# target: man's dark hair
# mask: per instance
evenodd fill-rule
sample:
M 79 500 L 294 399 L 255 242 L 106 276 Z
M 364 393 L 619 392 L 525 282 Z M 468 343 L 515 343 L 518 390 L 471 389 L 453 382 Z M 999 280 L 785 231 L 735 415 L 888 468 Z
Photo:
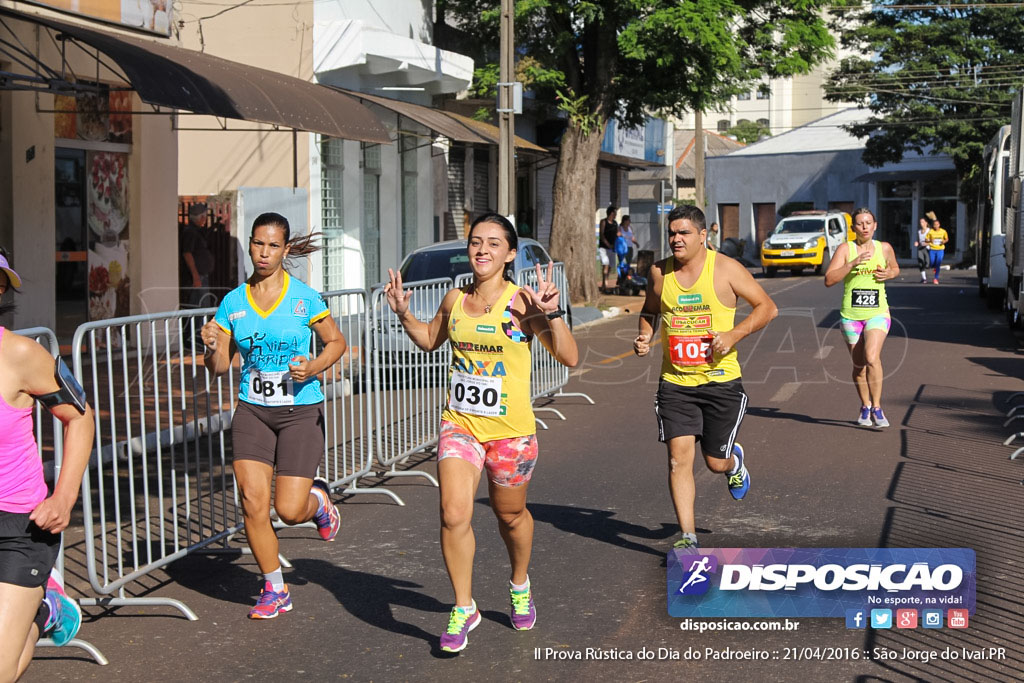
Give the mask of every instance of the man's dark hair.
M 606 210 L 606 218 L 612 214 L 613 212 L 617 212 L 619 208 L 614 205 L 609 205 L 607 209 Z
M 667 218 L 667 224 L 670 225 L 673 221 L 680 220 L 688 220 L 698 227 L 699 231 L 706 229 L 705 214 L 697 207 L 693 205 L 680 205 L 672 209 Z

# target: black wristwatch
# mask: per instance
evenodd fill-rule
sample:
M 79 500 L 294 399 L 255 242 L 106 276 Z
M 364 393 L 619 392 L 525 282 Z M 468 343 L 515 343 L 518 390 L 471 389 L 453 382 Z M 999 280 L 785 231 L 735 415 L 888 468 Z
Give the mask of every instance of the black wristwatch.
M 563 309 L 558 309 L 548 313 L 546 315 L 549 320 L 553 320 L 559 318 L 560 318 L 566 314 L 566 311 Z

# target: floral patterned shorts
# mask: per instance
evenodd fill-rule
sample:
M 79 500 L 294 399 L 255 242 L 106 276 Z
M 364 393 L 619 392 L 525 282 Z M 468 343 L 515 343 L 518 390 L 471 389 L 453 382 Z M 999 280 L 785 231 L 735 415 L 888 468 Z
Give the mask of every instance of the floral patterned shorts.
M 538 455 L 538 446 L 535 434 L 483 442 L 478 441 L 468 430 L 447 420 L 442 420 L 438 448 L 438 461 L 452 457 L 459 458 L 470 463 L 480 470 L 486 467 L 489 480 L 498 486 L 515 487 L 527 483 L 531 478 Z

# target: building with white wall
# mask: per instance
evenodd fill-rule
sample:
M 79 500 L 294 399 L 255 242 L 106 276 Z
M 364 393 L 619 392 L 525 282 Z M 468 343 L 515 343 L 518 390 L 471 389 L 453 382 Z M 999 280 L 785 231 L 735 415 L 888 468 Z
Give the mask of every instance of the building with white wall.
M 776 224 L 779 215 L 800 209 L 835 209 L 849 212 L 865 205 L 874 212 L 879 222 L 877 238 L 891 243 L 900 261 L 915 261 L 914 241 L 919 218 L 934 210 L 950 235 L 946 259 L 955 263 L 961 259 L 968 243 L 965 205 L 957 200 L 957 178 L 953 163 L 949 156 L 909 153 L 899 162 L 872 169 L 863 162 L 864 141 L 847 133 L 843 127 L 869 118 L 869 110 L 847 109 L 777 136 L 765 139 L 725 155 L 706 159 L 708 204 L 705 213 L 720 224 L 723 237 L 745 240 L 747 256 L 754 258 L 761 243 Z

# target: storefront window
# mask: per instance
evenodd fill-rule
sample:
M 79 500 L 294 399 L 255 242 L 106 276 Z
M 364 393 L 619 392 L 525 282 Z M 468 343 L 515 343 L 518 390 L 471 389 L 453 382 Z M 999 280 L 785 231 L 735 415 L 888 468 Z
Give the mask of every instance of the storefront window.
M 912 220 L 913 198 L 915 181 L 899 181 L 878 182 L 879 212 L 877 219 L 879 224 L 876 233 L 876 240 L 889 242 L 898 258 L 910 257 L 911 243 L 909 230 Z
M 323 237 L 323 276 L 324 286 L 327 291 L 345 289 L 343 274 L 345 248 L 344 223 L 344 192 L 343 139 L 323 138 L 321 142 L 321 214 Z

